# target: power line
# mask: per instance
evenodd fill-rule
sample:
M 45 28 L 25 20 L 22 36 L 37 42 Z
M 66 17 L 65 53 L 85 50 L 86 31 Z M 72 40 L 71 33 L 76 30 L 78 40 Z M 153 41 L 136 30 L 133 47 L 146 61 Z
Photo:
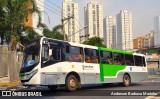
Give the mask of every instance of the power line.
M 50 9 L 49 8 L 55 9 L 53 9 L 59 12 L 58 10 L 50 6 L 50 5 L 43 3 L 42 1 L 39 0 L 41 3 L 45 4 L 47 6 L 46 8 L 49 10 L 59 15 L 62 17 L 62 20 L 63 20 L 63 15 L 61 15 L 58 13 Z M 74 15 L 71 16 L 68 16 L 67 14 L 63 13 L 65 15 L 69 17 L 72 17 L 75 18 L 75 19 L 78 23 L 83 28 L 83 26 L 81 25 L 77 18 L 73 17 Z M 57 5 L 47 0 L 50 3 L 62 10 L 61 11 L 65 11 L 65 12 L 68 12 L 62 9 L 63 9 L 56 5 Z M 78 25 L 76 25 L 80 29 Z M 40 4 L 42 6 L 44 7 L 43 5 Z M 62 25 L 63 25 L 63 22 L 62 22 Z M 48 6 L 49 8 L 47 8 Z M 64 35 L 64 36 L 66 36 Z M 39 4 L 39 3 L 38 4 Z M 61 13 L 62 14 L 62 13 Z M 65 33 L 64 33 L 65 34 Z M 65 38 L 64 39 L 65 39 Z
M 40 0 L 39 0 L 40 2 L 49 7 L 57 11 L 56 13 L 59 12 L 58 10 L 54 8 L 47 4 L 46 4 Z
M 58 10 L 50 6 L 49 5 L 44 3 L 46 5 L 47 7 L 46 7 L 40 4 L 38 2 L 36 3 L 43 7 L 51 11 L 52 12 L 56 13 L 57 15 L 62 16 L 62 15 L 48 8 L 46 8 L 48 7 L 52 8 L 57 11 L 58 11 Z M 79 24 L 80 24 L 76 18 L 75 18 Z M 43 2 L 39 0 L 42 4 Z M 70 16 L 69 17 L 66 13 L 65 16 L 66 14 L 69 18 Z M 59 8 L 61 9 L 60 6 Z M 52 2 L 52 4 L 53 4 L 53 3 Z M 63 11 L 64 11 L 64 10 L 63 9 Z M 66 11 L 65 10 L 65 12 L 66 12 Z
M 47 0 L 48 2 L 55 6 L 63 11 L 68 12 L 64 10 L 60 7 L 48 0 Z M 82 29 L 83 27 L 76 17 L 74 17 L 78 23 L 81 27 Z M 67 16 L 69 16 L 67 14 L 63 13 L 64 14 Z
M 47 0 L 47 1 L 60 9 L 62 9 L 62 8 L 51 2 L 52 1 Z
M 54 13 L 60 16 L 62 16 L 60 14 L 46 7 L 45 8 Z M 36 3 L 38 4 L 43 7 L 45 7 L 37 2 Z

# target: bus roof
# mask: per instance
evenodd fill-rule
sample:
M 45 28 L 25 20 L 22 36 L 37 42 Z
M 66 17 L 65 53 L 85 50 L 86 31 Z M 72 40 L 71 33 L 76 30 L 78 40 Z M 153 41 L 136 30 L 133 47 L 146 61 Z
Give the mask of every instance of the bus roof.
M 74 46 L 84 47 L 89 48 L 97 49 L 101 50 L 114 52 L 126 54 L 133 55 L 145 56 L 145 55 L 137 53 L 135 53 L 127 51 L 114 49 L 108 48 L 99 47 L 90 45 L 80 44 L 66 41 L 60 40 L 55 39 L 46 37 L 42 37 L 42 39 L 45 38 L 59 41 L 64 42 L 66 42 Z
M 99 47 L 100 50 L 108 51 L 120 53 L 133 55 L 133 52 L 126 51 L 114 49 L 108 48 Z

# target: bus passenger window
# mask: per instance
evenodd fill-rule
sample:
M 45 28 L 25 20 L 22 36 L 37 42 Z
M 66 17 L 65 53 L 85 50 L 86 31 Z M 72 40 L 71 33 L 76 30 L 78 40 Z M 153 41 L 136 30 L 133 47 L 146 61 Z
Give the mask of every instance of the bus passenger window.
M 113 64 L 113 62 L 112 53 L 107 51 L 103 51 L 99 52 L 101 53 L 101 63 L 104 64 Z
M 126 65 L 129 66 L 134 66 L 134 62 L 133 55 L 125 54 Z
M 88 56 L 85 60 L 86 63 L 91 63 L 91 58 Z
M 134 55 L 136 56 L 134 56 L 135 62 L 135 66 L 139 66 L 143 67 L 143 61 L 141 56 Z
M 85 51 L 85 62 L 88 63 L 99 63 L 99 57 L 98 50 L 86 48 L 84 49 Z
M 61 51 L 59 48 L 53 48 L 52 50 L 52 54 L 53 60 L 57 61 L 61 60 L 61 55 L 60 57 Z
M 123 65 L 125 65 L 125 62 L 124 55 L 120 53 L 113 53 L 114 60 L 114 64 Z
M 66 61 L 77 62 L 83 62 L 83 48 L 74 46 L 66 46 L 66 51 L 65 58 L 66 56 Z
M 146 62 L 145 57 L 141 57 L 143 58 L 143 66 L 146 67 Z

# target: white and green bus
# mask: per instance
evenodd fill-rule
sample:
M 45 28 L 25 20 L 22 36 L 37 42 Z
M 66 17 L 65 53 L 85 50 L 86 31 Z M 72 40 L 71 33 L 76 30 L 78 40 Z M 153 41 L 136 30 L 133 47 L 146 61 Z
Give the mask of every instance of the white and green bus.
M 119 50 L 112 49 L 99 47 L 73 43 L 59 40 L 43 37 L 42 38 L 34 41 L 32 43 L 25 47 L 24 52 L 24 54 L 23 65 L 20 71 L 21 81 L 24 86 L 34 86 L 32 85 L 48 86 L 48 88 L 52 90 L 57 88 L 59 86 L 65 86 L 67 90 L 72 91 L 78 89 L 76 88 L 80 88 L 82 84 L 98 84 L 119 83 L 123 83 L 124 86 L 128 86 L 132 83 L 134 82 L 138 82 L 144 80 L 148 78 L 147 64 L 146 63 L 145 55 L 141 54 L 135 53 Z

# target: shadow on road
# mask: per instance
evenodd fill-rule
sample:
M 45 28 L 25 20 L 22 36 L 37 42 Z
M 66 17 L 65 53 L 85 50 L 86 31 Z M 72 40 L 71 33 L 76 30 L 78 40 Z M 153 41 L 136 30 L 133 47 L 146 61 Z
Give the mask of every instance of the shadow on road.
M 124 87 L 120 84 L 108 84 L 107 86 L 107 84 L 104 86 L 100 84 L 95 84 L 97 85 L 82 85 L 82 88 L 72 92 L 67 91 L 64 87 L 61 87 L 56 90 L 49 90 L 45 88 L 46 89 L 42 89 L 38 90 L 40 89 L 28 90 L 29 91 L 42 92 L 42 96 L 104 96 L 109 95 L 111 91 L 116 90 L 126 90 L 126 87 Z M 133 84 L 130 86 L 129 87 L 137 86 L 141 86 L 141 84 L 133 83 L 135 84 Z M 27 90 L 22 90 L 25 91 Z

